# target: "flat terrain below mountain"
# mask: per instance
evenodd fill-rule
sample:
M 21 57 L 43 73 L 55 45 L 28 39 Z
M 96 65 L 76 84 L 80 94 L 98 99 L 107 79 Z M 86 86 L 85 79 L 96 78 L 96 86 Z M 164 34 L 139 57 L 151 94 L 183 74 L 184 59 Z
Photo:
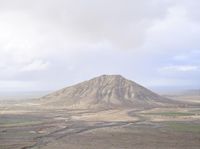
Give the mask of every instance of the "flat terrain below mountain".
M 64 149 L 68 148 L 73 149 L 100 149 L 104 148 L 115 149 L 153 149 L 157 148 L 162 149 L 199 149 L 200 143 L 200 107 L 195 107 L 163 108 L 165 107 L 157 108 L 152 108 L 146 109 L 140 108 L 136 109 L 125 109 L 95 110 L 56 109 L 48 109 L 40 108 L 29 103 L 17 104 L 13 105 L 0 105 L 0 149 Z

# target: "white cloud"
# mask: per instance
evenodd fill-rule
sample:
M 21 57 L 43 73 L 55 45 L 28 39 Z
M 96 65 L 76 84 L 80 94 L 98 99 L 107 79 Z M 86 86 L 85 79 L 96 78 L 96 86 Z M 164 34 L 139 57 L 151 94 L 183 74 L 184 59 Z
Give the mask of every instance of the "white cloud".
M 200 25 L 198 20 L 191 20 L 191 18 L 189 14 L 191 10 L 187 8 L 187 4 L 183 5 L 180 1 L 179 3 L 175 4 L 168 8 L 168 12 L 165 18 L 159 20 L 148 30 L 147 37 L 147 41 L 144 45 L 145 50 L 146 49 L 150 49 L 151 52 L 162 54 L 168 54 L 175 55 L 178 53 L 190 53 L 191 51 L 200 49 L 199 39 L 200 35 Z
M 171 66 L 167 66 L 160 69 L 160 71 L 169 72 L 187 72 L 196 71 L 200 70 L 200 67 L 199 66 L 191 65 L 173 65 Z
M 40 87 L 58 86 L 62 87 L 68 83 L 79 80 L 83 80 L 97 74 L 104 73 L 120 73 L 139 80 L 145 79 L 149 81 L 153 75 L 161 79 L 171 79 L 156 71 L 157 68 L 164 66 L 160 71 L 164 72 L 168 71 L 173 72 L 173 77 L 178 78 L 181 72 L 190 72 L 197 73 L 200 65 L 199 51 L 200 47 L 199 41 L 200 37 L 200 16 L 198 7 L 200 3 L 195 0 L 138 0 L 97 0 L 93 1 L 85 0 L 34 0 L 30 1 L 24 0 L 0 0 L 0 80 L 31 81 L 39 81 L 43 83 Z M 200 80 L 196 77 L 193 77 L 194 80 Z M 196 53 L 190 53 L 196 50 Z M 167 64 L 174 64 L 169 66 Z
M 174 60 L 179 61 L 183 61 L 188 60 L 189 56 L 188 55 L 180 54 L 182 55 L 177 55 L 173 57 Z
M 1 93 L 3 91 L 32 91 L 37 90 L 38 84 L 39 86 L 38 82 L 32 81 L 27 81 L 11 80 L 0 80 L 0 89 Z M 6 89 L 8 88 L 9 90 Z
M 34 61 L 33 61 L 27 65 L 22 67 L 21 70 L 22 71 L 38 71 L 41 70 L 39 71 L 43 70 L 48 69 L 46 68 L 50 65 L 49 64 L 48 62 L 45 62 L 41 60 L 36 60 Z

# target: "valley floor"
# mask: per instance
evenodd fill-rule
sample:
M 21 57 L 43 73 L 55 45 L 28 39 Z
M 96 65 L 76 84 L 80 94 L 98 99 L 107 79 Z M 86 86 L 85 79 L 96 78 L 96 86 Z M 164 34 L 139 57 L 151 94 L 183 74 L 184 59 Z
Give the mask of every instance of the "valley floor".
M 200 107 L 180 108 L 165 108 L 143 109 L 134 109 L 122 110 L 124 109 L 101 111 L 74 110 L 60 109 L 51 109 L 41 110 L 41 108 L 34 108 L 26 106 L 22 107 L 2 106 L 0 108 L 0 149 L 101 149 L 105 148 L 106 149 L 199 149 L 200 143 Z

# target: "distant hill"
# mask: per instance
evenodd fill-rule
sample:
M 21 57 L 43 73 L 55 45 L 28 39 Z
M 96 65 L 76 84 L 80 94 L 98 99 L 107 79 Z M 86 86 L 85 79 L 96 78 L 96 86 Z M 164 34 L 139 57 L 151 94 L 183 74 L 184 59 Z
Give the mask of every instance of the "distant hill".
M 200 96 L 200 89 L 191 89 L 189 90 L 181 90 L 172 92 L 164 93 L 164 96 Z
M 0 92 L 0 101 L 4 100 L 5 101 L 20 100 L 25 100 L 30 99 L 28 100 L 32 99 L 39 98 L 51 92 L 52 91 L 40 91 L 24 92 L 13 92 L 9 91 L 11 92 Z
M 198 89 L 194 89 L 192 90 L 186 90 L 173 93 L 165 95 L 165 97 L 176 100 L 176 101 L 188 103 L 200 103 L 200 90 Z
M 182 95 L 193 96 L 200 96 L 200 89 L 195 89 L 191 90 L 188 90 L 184 91 L 181 93 Z
M 87 81 L 77 84 L 73 86 L 67 87 L 56 92 L 50 94 L 39 99 L 41 104 L 47 106 L 59 107 L 80 108 L 118 108 L 125 108 L 130 107 L 128 108 L 143 107 L 149 107 L 160 106 L 172 103 L 172 101 L 157 94 L 138 84 L 119 75 L 104 75 L 97 77 Z

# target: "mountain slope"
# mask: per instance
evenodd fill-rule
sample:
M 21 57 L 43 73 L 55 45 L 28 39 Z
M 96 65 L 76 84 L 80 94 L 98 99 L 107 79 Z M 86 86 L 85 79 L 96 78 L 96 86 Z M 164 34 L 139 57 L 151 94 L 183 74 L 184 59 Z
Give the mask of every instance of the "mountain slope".
M 64 107 L 75 108 L 95 108 L 99 107 L 103 108 L 126 107 L 136 107 L 140 106 L 144 107 L 153 106 L 164 105 L 171 102 L 169 100 L 156 94 L 151 91 L 132 81 L 128 80 L 123 77 L 119 75 L 103 75 L 93 79 L 80 83 L 76 85 L 65 88 L 54 93 L 48 95 L 40 99 L 40 100 L 43 105 L 60 107 L 60 106 Z

